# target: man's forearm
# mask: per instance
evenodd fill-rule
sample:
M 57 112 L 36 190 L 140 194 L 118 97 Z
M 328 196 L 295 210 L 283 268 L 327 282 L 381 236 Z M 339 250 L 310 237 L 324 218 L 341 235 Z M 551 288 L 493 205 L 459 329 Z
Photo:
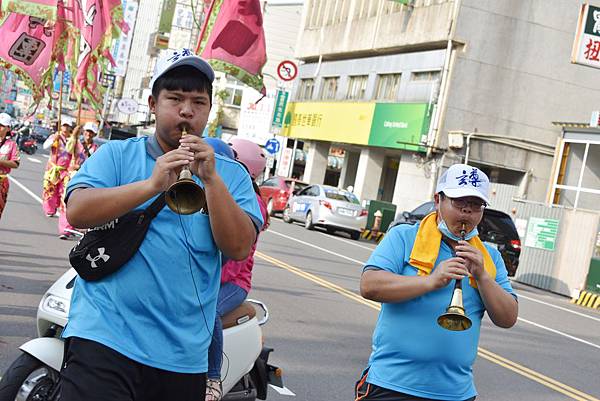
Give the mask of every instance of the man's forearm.
M 503 289 L 499 284 L 487 274 L 485 277 L 477 281 L 477 286 L 489 316 L 493 323 L 499 327 L 508 328 L 512 327 L 516 322 L 518 314 L 518 303 L 514 297 Z
M 106 223 L 125 214 L 154 196 L 160 192 L 160 190 L 153 188 L 147 180 L 137 182 L 117 187 L 109 188 L 87 188 L 77 189 L 73 191 L 68 200 L 67 207 L 67 219 L 72 226 L 79 228 L 92 228 Z
M 237 204 L 228 191 L 222 180 L 219 177 L 205 187 L 212 233 L 217 245 L 225 255 L 234 260 L 242 260 L 247 257 L 256 238 L 256 230 L 250 218 Z
M 362 275 L 360 285 L 361 294 L 364 298 L 378 302 L 393 303 L 403 302 L 420 296 L 432 290 L 426 276 L 404 276 L 381 270 L 367 270 Z

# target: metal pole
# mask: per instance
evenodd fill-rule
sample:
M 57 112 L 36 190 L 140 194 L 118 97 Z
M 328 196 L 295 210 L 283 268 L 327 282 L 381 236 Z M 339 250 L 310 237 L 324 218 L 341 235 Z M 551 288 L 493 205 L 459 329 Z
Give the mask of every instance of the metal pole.
M 64 71 L 61 71 L 61 75 L 59 89 L 59 100 L 58 113 L 58 117 L 57 130 L 60 131 L 62 115 L 62 111 L 63 91 Z
M 101 119 L 99 128 L 99 132 L 103 132 L 103 127 L 104 127 L 108 112 L 108 107 L 112 88 L 110 85 L 105 93 L 102 111 L 101 114 Z

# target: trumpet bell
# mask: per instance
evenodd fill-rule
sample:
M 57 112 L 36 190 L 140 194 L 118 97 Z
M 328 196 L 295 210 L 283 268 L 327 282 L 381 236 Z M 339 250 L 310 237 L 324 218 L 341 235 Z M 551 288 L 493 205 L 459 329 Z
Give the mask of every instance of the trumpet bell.
M 186 215 L 195 213 L 206 207 L 206 196 L 204 190 L 191 177 L 189 170 L 182 170 L 179 179 L 169 187 L 165 194 L 165 200 L 170 209 L 177 214 Z
M 461 331 L 468 330 L 472 325 L 471 320 L 466 316 L 463 308 L 459 306 L 449 306 L 446 312 L 442 315 L 438 317 L 437 321 L 439 325 L 445 329 L 453 331 Z
M 463 303 L 462 284 L 462 280 L 457 280 L 455 283 L 455 287 L 453 291 L 453 295 L 450 304 L 445 313 L 439 316 L 437 320 L 438 323 L 442 328 L 453 331 L 463 331 L 468 329 L 472 326 L 472 322 L 466 315 Z

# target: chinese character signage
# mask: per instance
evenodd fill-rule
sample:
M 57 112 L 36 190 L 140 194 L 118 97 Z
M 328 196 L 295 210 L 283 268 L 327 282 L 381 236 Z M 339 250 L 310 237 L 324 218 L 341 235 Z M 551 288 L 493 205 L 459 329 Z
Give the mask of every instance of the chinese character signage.
M 283 125 L 284 115 L 288 100 L 289 92 L 287 91 L 278 90 L 275 103 L 275 107 L 273 115 L 272 127 L 281 128 Z
M 555 246 L 558 234 L 559 220 L 531 217 L 529 220 L 525 242 L 525 246 L 537 248 L 551 251 L 555 251 Z
M 123 17 L 124 21 L 130 28 L 128 32 L 122 31 L 113 46 L 112 55 L 116 64 L 113 68 L 114 74 L 118 76 L 125 76 L 126 73 L 130 50 L 133 34 L 133 30 L 135 25 L 138 9 L 138 2 L 123 0 Z
M 576 35 L 572 52 L 571 62 L 591 66 L 596 68 L 600 68 L 600 8 L 592 6 L 588 4 L 583 4 L 580 12 Z

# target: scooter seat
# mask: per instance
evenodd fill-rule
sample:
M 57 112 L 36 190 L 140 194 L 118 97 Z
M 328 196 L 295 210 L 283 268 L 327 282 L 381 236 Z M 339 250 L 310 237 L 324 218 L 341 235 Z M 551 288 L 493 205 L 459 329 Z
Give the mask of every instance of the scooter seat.
M 256 311 L 253 305 L 249 302 L 244 301 L 240 306 L 235 309 L 227 314 L 222 318 L 223 329 L 227 329 L 227 328 L 242 324 L 250 320 L 256 316 Z

